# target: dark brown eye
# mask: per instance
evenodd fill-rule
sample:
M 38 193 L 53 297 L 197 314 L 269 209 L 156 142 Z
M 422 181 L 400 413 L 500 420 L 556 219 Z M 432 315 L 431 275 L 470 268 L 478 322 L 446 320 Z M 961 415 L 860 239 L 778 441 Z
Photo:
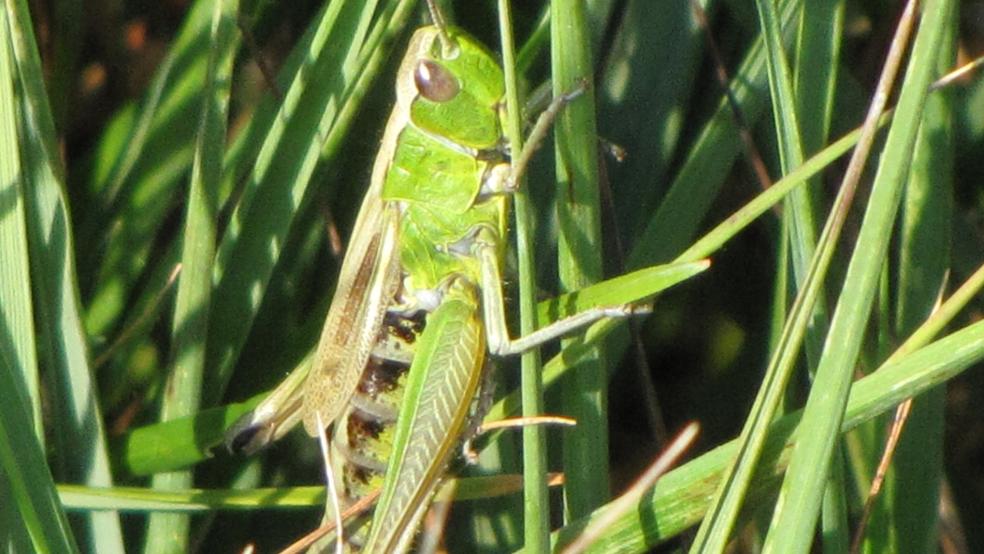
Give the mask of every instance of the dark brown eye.
M 423 60 L 418 64 L 414 74 L 416 88 L 423 97 L 434 102 L 446 102 L 454 98 L 459 93 L 459 85 L 453 75 L 442 66 L 430 60 Z

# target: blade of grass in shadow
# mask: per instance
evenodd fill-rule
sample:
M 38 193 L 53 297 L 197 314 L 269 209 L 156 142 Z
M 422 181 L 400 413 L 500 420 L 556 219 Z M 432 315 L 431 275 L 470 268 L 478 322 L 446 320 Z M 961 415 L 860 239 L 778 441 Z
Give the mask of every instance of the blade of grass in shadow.
M 540 553 L 549 551 L 550 509 L 547 481 L 547 454 L 546 431 L 542 426 L 531 425 L 523 428 L 522 435 L 523 474 L 525 485 L 523 489 L 524 509 L 524 546 L 532 552 Z M 535 296 L 536 282 L 534 255 L 535 250 L 531 236 L 532 230 L 530 223 L 533 215 L 524 180 L 520 180 L 514 199 L 519 284 L 520 336 L 528 335 L 537 329 L 538 325 Z M 511 11 L 508 0 L 498 2 L 507 112 L 505 133 L 513 153 L 513 170 L 524 146 L 520 123 L 521 107 L 517 77 Z M 521 374 L 522 414 L 527 417 L 539 416 L 545 412 L 542 388 L 541 361 L 538 347 L 522 355 Z
M 647 223 L 667 185 L 667 173 L 679 146 L 680 137 L 690 124 L 686 115 L 691 108 L 687 104 L 697 91 L 695 81 L 701 62 L 702 33 L 693 15 L 690 1 L 662 3 L 656 11 L 649 0 L 635 0 L 627 3 L 611 48 L 602 62 L 603 77 L 599 79 L 597 93 L 600 114 L 604 114 L 598 122 L 599 135 L 627 147 L 627 158 L 619 164 L 609 164 L 607 171 L 615 193 L 613 200 L 618 219 L 618 230 L 623 238 L 630 239 Z M 712 10 L 715 1 L 704 1 L 704 10 Z
M 655 263 L 663 263 L 673 258 L 692 241 L 741 149 L 741 142 L 728 99 L 722 98 L 709 120 L 702 128 L 658 208 L 634 242 L 627 264 L 630 269 Z M 749 123 L 757 121 L 767 101 L 766 62 L 763 42 L 758 38 L 749 49 L 731 80 L 730 93 Z M 787 0 L 779 4 L 782 26 L 787 26 L 802 5 L 800 0 Z M 612 347 L 612 354 L 625 350 L 620 341 L 618 348 Z
M 804 411 L 803 435 L 795 446 L 764 547 L 766 552 L 802 551 L 810 544 L 834 446 L 850 389 L 850 382 L 875 293 L 877 280 L 886 252 L 918 126 L 932 76 L 944 25 L 944 15 L 949 12 L 948 2 L 944 0 L 925 4 L 908 71 L 902 87 L 897 111 L 885 145 L 860 232 L 837 304 L 811 393 Z
M 96 486 L 112 486 L 112 478 L 101 416 L 86 351 L 86 339 L 82 328 L 71 226 L 64 187 L 64 171 L 61 165 L 54 127 L 45 91 L 42 67 L 26 2 L 7 0 L 6 7 L 22 97 L 19 112 L 21 116 L 19 135 L 24 141 L 21 152 L 26 186 L 27 230 L 31 253 L 31 285 L 33 292 L 35 318 L 39 329 L 36 347 L 47 373 L 52 412 L 50 436 L 54 439 L 52 472 L 61 480 Z M 113 510 L 87 514 L 83 520 L 85 536 L 80 539 L 90 550 L 109 553 L 123 551 L 122 532 L 117 514 Z
M 325 141 L 337 136 L 337 124 L 347 128 L 352 118 L 338 120 L 339 108 L 360 97 L 353 97 L 373 78 L 394 37 L 404 25 L 413 3 L 408 0 L 388 1 L 367 36 L 368 24 L 375 4 L 351 2 L 331 4 L 310 47 L 311 54 L 297 76 L 256 160 L 256 167 L 244 191 L 243 197 L 219 246 L 214 275 L 216 287 L 210 319 L 215 325 L 209 331 L 205 404 L 215 404 L 222 396 L 241 348 L 246 338 L 292 220 L 305 194 Z
M 900 235 L 898 247 L 898 302 L 895 314 L 894 331 L 896 336 L 906 336 L 932 313 L 939 292 L 945 285 L 950 264 L 950 244 L 953 203 L 953 168 L 952 93 L 944 92 L 927 99 L 902 205 Z M 908 421 L 899 444 L 892 470 L 894 476 L 888 480 L 871 517 L 864 551 L 926 552 L 936 543 L 937 511 L 943 468 L 944 407 L 945 389 L 939 388 L 914 399 Z M 955 61 L 956 15 L 955 9 L 947 25 L 949 30 L 940 49 L 936 69 L 941 73 L 947 71 Z
M 555 166 L 557 187 L 555 195 L 558 223 L 558 274 L 561 291 L 570 291 L 582 288 L 602 279 L 601 242 L 597 158 L 597 140 L 591 45 L 591 40 L 583 2 L 576 0 L 556 0 L 551 3 L 551 63 L 553 94 L 557 96 L 568 94 L 579 86 L 587 87 L 583 95 L 574 100 L 558 115 L 555 125 Z M 576 518 L 586 514 L 607 500 L 610 494 L 607 456 L 599 456 L 597 452 L 608 452 L 607 386 L 608 378 L 602 350 L 597 346 L 595 351 L 582 357 L 576 369 L 567 377 L 563 386 L 563 413 L 577 420 L 577 426 L 563 435 L 563 453 L 565 518 Z M 581 342 L 575 337 L 561 342 L 566 345 Z
M 64 130 L 67 124 L 66 118 L 72 105 L 72 99 L 77 90 L 74 79 L 78 72 L 78 61 L 83 50 L 83 42 L 85 31 L 84 4 L 83 0 L 69 0 L 56 3 L 52 6 L 53 22 L 51 35 L 53 39 L 50 77 L 49 96 L 53 120 L 58 128 Z
M 171 243 L 166 252 L 153 260 L 153 267 L 144 271 L 146 278 L 141 288 L 134 295 L 137 299 L 130 302 L 119 331 L 111 343 L 104 345 L 96 358 L 103 363 L 108 362 L 103 381 L 115 384 L 112 388 L 104 389 L 105 408 L 111 409 L 123 398 L 131 398 L 144 380 L 138 379 L 129 360 L 133 356 L 132 352 L 144 346 L 133 340 L 146 335 L 145 330 L 156 322 L 156 315 L 160 310 L 162 297 L 166 292 L 179 257 L 177 243 Z M 219 193 L 220 202 L 227 202 L 252 169 L 265 136 L 278 112 L 279 99 L 268 92 L 258 104 L 245 129 L 238 131 L 226 149 L 222 181 Z M 297 41 L 280 70 L 276 83 L 278 89 L 287 86 L 308 54 L 310 44 L 323 14 L 323 9 Z M 113 147 L 107 144 L 125 139 L 125 131 L 114 130 L 116 126 L 127 127 L 127 123 L 111 124 L 104 134 L 101 149 L 109 152 L 97 154 L 97 159 L 112 157 Z M 173 48 L 178 48 L 187 41 L 178 40 Z M 226 206 L 223 210 L 231 210 L 232 206 Z M 124 115 L 134 110 L 123 110 Z M 168 69 L 163 66 L 158 72 Z
M 239 42 L 236 24 L 239 0 L 224 0 L 215 3 L 212 18 L 208 65 L 203 90 L 200 124 L 195 143 L 195 154 L 190 181 L 182 243 L 182 272 L 178 282 L 172 329 L 171 365 L 161 403 L 160 420 L 165 421 L 197 413 L 200 405 L 212 268 L 215 247 L 219 189 L 225 140 L 232 64 Z M 178 514 L 155 513 L 149 517 L 144 552 L 184 551 L 188 549 L 190 517 Z M 152 487 L 160 489 L 189 488 L 193 482 L 192 471 L 159 473 L 152 479 Z
M 195 135 L 200 85 L 205 77 L 208 52 L 208 34 L 212 2 L 200 1 L 193 5 L 156 73 L 147 93 L 129 128 L 110 127 L 107 131 L 126 131 L 124 141 L 105 134 L 103 141 L 112 141 L 118 150 L 100 149 L 83 203 L 82 220 L 77 222 L 78 242 L 90 255 L 79 261 L 80 288 L 86 303 L 85 323 L 87 331 L 97 338 L 112 332 L 127 308 L 132 288 L 148 263 L 154 236 L 170 209 L 191 164 L 193 142 L 189 138 Z
M 611 554 L 640 552 L 666 541 L 698 522 L 705 512 L 708 502 L 723 472 L 737 454 L 738 441 L 731 441 L 664 475 L 637 507 L 613 524 L 591 551 Z M 845 432 L 892 408 L 900 402 L 947 381 L 984 358 L 984 322 L 978 322 L 924 347 L 900 359 L 888 362 L 872 374 L 856 382 L 850 393 L 845 416 L 839 430 Z M 788 464 L 794 441 L 811 431 L 801 425 L 802 410 L 773 421 L 763 453 L 762 461 L 748 495 L 750 506 L 771 506 L 783 472 Z M 554 534 L 555 547 L 567 544 L 604 511 L 604 507 L 587 518 L 573 522 Z

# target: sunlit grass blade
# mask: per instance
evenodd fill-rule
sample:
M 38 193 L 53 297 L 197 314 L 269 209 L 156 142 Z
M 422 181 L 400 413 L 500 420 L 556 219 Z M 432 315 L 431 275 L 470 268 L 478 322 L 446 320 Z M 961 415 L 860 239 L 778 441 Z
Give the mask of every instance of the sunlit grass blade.
M 245 489 L 190 489 L 165 491 L 136 487 L 97 488 L 74 485 L 58 485 L 57 490 L 62 503 L 70 510 L 89 510 L 116 509 L 133 512 L 165 511 L 179 513 L 201 513 L 213 510 L 290 510 L 300 508 L 320 508 L 325 506 L 325 486 L 303 486 Z M 519 493 L 523 488 L 522 476 L 509 474 L 451 479 L 436 493 L 439 500 L 462 501 L 491 498 Z M 550 486 L 558 486 L 563 481 L 558 474 L 552 474 L 550 481 Z
M 801 165 L 804 157 L 797 104 L 793 89 L 792 74 L 783 44 L 782 28 L 775 4 L 770 0 L 758 0 L 756 4 L 768 61 L 769 88 L 781 170 L 784 175 Z M 804 279 L 807 267 L 816 246 L 816 209 L 811 192 L 804 187 L 795 190 L 786 198 L 784 217 L 791 217 L 788 227 L 793 236 L 791 242 L 792 267 L 797 284 Z M 819 339 L 815 338 L 808 342 L 816 345 L 818 351 L 808 348 L 812 364 L 816 361 L 815 357 L 818 353 Z
M 213 457 L 215 449 L 223 447 L 224 433 L 237 419 L 257 405 L 266 394 L 262 394 L 243 402 L 202 410 L 191 416 L 135 428 L 114 443 L 118 470 L 122 475 L 143 476 L 185 468 Z M 305 370 L 311 362 L 306 359 L 296 370 Z
M 40 331 L 34 346 L 49 377 L 47 381 L 53 423 L 50 427 L 54 445 L 51 470 L 60 479 L 95 486 L 109 486 L 113 484 L 101 414 L 92 407 L 99 405 L 87 355 L 86 340 L 82 327 L 71 224 L 65 190 L 65 174 L 45 90 L 45 79 L 28 8 L 25 2 L 7 2 L 12 48 L 21 95 L 19 99 L 20 126 L 16 132 L 22 141 L 20 153 L 23 169 L 27 230 L 31 252 L 31 285 L 35 322 Z M 101 552 L 122 552 L 124 540 L 116 512 L 104 511 L 79 517 L 79 542 Z M 14 134 L 4 134 L 13 145 Z
M 805 3 L 800 17 L 794 59 L 794 97 L 803 155 L 808 155 L 820 149 L 828 140 L 834 105 L 844 21 L 845 0 L 824 0 Z M 841 480 L 844 471 L 838 460 L 835 466 L 824 502 L 823 533 L 825 548 L 831 551 L 841 551 L 847 548 L 848 525 L 844 493 L 846 488 Z M 806 349 L 811 371 L 815 369 L 822 347 L 823 336 L 827 333 L 829 317 L 825 303 L 819 301 L 813 308 L 814 318 L 806 340 Z M 802 208 L 790 214 L 802 221 L 801 212 L 818 210 L 822 191 L 820 179 L 814 179 L 794 201 Z M 805 215 L 811 219 L 799 222 L 797 228 L 809 232 L 813 231 L 813 219 L 821 217 L 819 212 Z M 800 252 L 805 252 L 812 238 L 800 235 Z M 777 295 L 784 293 L 784 288 L 776 291 Z M 840 460 L 839 449 L 834 459 Z M 817 294 L 823 298 L 823 290 Z
M 33 421 L 28 426 L 41 441 L 44 437 L 41 415 L 40 383 L 36 350 L 36 340 L 31 292 L 25 200 L 24 196 L 27 182 L 21 160 L 21 149 L 27 147 L 21 141 L 14 88 L 17 77 L 10 40 L 12 35 L 6 14 L 0 20 L 0 117 L 0 136 L 6 137 L 0 155 L 0 197 L 5 198 L 0 216 L 0 249 L 3 253 L 4 263 L 0 265 L 0 322 L 3 326 L 0 345 L 0 351 L 4 352 L 7 370 L 13 372 L 30 399 L 27 407 Z
M 7 500 L 0 505 L 0 521 L 13 525 L 4 538 L 6 548 L 29 542 L 38 551 L 56 550 L 70 552 L 78 550 L 56 494 L 39 439 L 42 435 L 35 337 L 29 273 L 27 228 L 23 192 L 27 181 L 21 166 L 21 143 L 14 88 L 17 77 L 11 40 L 12 36 L 7 7 L 0 11 L 0 135 L 6 137 L 0 149 L 0 197 L 6 198 L 0 218 L 0 251 L 4 251 L 4 262 L 0 271 L 0 388 L 7 394 L 0 410 L 0 489 Z

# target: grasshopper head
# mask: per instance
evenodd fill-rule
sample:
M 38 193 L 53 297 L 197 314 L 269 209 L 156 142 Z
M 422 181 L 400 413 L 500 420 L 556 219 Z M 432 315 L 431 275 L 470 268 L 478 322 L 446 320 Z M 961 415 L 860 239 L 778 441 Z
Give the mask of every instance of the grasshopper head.
M 498 147 L 501 141 L 500 106 L 504 92 L 503 74 L 493 55 L 475 39 L 459 29 L 452 27 L 446 29 L 451 45 L 442 42 L 438 27 L 430 26 L 419 30 L 414 34 L 400 70 L 400 93 L 409 104 L 411 121 L 422 129 L 461 145 L 478 150 L 488 150 Z

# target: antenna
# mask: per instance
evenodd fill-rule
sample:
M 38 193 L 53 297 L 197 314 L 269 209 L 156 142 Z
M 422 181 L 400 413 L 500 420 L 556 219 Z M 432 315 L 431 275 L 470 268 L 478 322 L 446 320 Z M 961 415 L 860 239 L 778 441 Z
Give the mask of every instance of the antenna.
M 433 24 L 437 27 L 442 45 L 442 55 L 446 58 L 452 58 L 458 55 L 456 42 L 451 39 L 447 31 L 447 25 L 444 19 L 443 15 L 438 7 L 436 0 L 427 0 L 427 3 Z

